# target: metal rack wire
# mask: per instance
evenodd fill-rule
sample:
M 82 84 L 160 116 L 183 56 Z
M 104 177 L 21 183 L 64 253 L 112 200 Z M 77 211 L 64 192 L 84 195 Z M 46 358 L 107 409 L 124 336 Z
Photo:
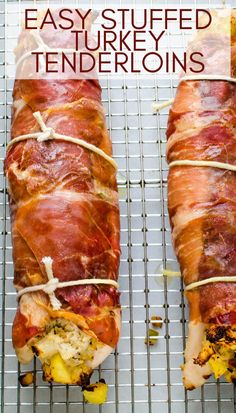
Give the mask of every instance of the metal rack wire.
M 74 386 L 50 385 L 42 381 L 40 365 L 35 361 L 29 366 L 19 366 L 11 342 L 11 327 L 16 307 L 15 294 L 12 282 L 13 277 L 9 217 L 5 179 L 3 175 L 3 162 L 10 126 L 10 117 L 11 95 L 13 82 L 6 78 L 5 52 L 4 3 L 0 1 L 0 100 L 1 120 L 0 131 L 1 135 L 0 156 L 1 160 L 0 185 L 1 258 L 0 263 L 2 269 L 0 282 L 1 306 L 1 413 L 63 413 L 96 413 L 138 413 L 143 412 L 180 413 L 184 412 L 221 413 L 231 413 L 235 412 L 236 394 L 233 385 L 212 379 L 201 389 L 186 393 L 182 385 L 180 366 L 183 361 L 183 353 L 187 331 L 186 321 L 187 311 L 182 292 L 184 288 L 180 279 L 164 280 L 161 274 L 161 265 L 175 265 L 175 258 L 172 250 L 166 204 L 167 166 L 165 162 L 165 132 L 168 110 L 164 110 L 157 116 L 152 114 L 151 106 L 154 101 L 168 99 L 174 95 L 177 82 L 172 79 L 162 80 L 155 78 L 141 82 L 137 79 L 127 80 L 108 79 L 102 82 L 103 92 L 103 101 L 107 111 L 107 122 L 113 141 L 114 156 L 119 165 L 118 179 L 119 183 L 121 218 L 121 238 L 122 254 L 120 272 L 121 299 L 123 314 L 122 335 L 117 349 L 94 374 L 94 378 L 103 377 L 109 384 L 109 393 L 107 402 L 102 406 L 84 405 L 79 389 Z M 151 315 L 160 315 L 164 321 L 157 344 L 147 347 L 144 343 Z M 33 387 L 21 388 L 18 382 L 19 373 L 34 369 L 36 373 Z M 200 2 L 207 5 L 210 1 Z M 170 4 L 179 4 L 178 0 Z M 146 1 L 147 6 L 153 2 Z

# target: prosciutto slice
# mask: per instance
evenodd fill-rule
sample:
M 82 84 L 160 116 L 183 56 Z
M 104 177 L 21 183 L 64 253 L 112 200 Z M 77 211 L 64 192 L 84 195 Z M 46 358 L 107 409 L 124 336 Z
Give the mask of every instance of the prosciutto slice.
M 53 275 L 61 281 L 69 281 L 95 278 L 117 280 L 118 275 L 120 251 L 119 240 L 119 212 L 116 173 L 114 166 L 97 153 L 74 143 L 55 139 L 39 142 L 35 139 L 28 139 L 14 144 L 8 150 L 5 162 L 5 171 L 9 184 L 9 199 L 11 218 L 14 270 L 14 284 L 17 290 L 30 286 L 47 283 L 48 279 L 42 259 L 51 256 Z M 120 314 L 119 293 L 113 285 L 92 284 L 60 288 L 54 293 L 61 304 L 60 310 L 53 310 L 47 294 L 42 291 L 24 294 L 20 300 L 13 326 L 13 343 L 20 362 L 29 362 L 35 352 L 43 363 L 45 380 L 82 384 L 87 381 L 93 370 L 113 349 L 118 341 L 120 329 Z M 106 126 L 104 112 L 101 102 L 101 89 L 98 80 L 27 80 L 15 80 L 13 95 L 13 105 L 11 135 L 12 139 L 18 136 L 40 131 L 39 126 L 32 113 L 39 111 L 46 126 L 61 134 L 80 139 L 94 145 L 111 157 L 112 145 Z M 57 352 L 70 373 L 63 379 L 54 374 L 50 361 Z M 41 34 L 45 43 L 51 47 L 55 47 L 52 34 L 48 29 Z M 42 343 L 46 339 L 48 333 L 52 344 L 48 353 Z M 83 343 L 82 350 L 77 346 L 75 352 L 73 336 Z M 16 56 L 24 43 L 24 33 L 20 38 Z M 66 37 L 66 47 L 71 47 L 70 38 Z M 65 37 L 61 35 L 62 42 Z

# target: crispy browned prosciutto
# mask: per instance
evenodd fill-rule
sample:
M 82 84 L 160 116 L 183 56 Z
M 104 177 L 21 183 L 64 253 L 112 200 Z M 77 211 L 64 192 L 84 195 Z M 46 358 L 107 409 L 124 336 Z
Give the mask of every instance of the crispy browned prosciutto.
M 236 172 L 227 169 L 227 165 L 236 165 L 236 140 L 235 136 L 236 116 L 236 83 L 218 80 L 188 81 L 180 82 L 174 103 L 170 111 L 168 129 L 167 159 L 169 164 L 178 160 L 203 161 L 214 161 L 228 164 L 222 169 L 210 166 L 182 165 L 170 167 L 168 179 L 168 204 L 173 243 L 185 285 L 214 277 L 222 277 L 220 281 L 203 285 L 186 292 L 190 310 L 189 335 L 185 353 L 185 364 L 183 368 L 183 380 L 187 389 L 192 389 L 203 384 L 213 371 L 216 378 L 224 374 L 228 381 L 236 381 L 236 282 L 224 282 L 224 277 L 236 276 Z M 235 45 L 235 36 L 230 41 Z
M 11 216 L 14 270 L 14 284 L 17 290 L 30 286 L 47 283 L 48 279 L 43 261 L 43 257 L 51 257 L 53 274 L 60 281 L 70 281 L 84 279 L 106 279 L 117 280 L 118 274 L 120 250 L 119 243 L 119 211 L 115 166 L 97 153 L 78 144 L 66 141 L 53 139 L 40 142 L 35 139 L 28 139 L 14 144 L 9 148 L 5 162 L 5 170 L 9 184 L 9 199 Z M 57 289 L 55 294 L 62 307 L 57 310 L 52 308 L 48 295 L 42 291 L 26 293 L 21 297 L 13 326 L 13 343 L 20 361 L 27 364 L 35 353 L 43 364 L 44 376 L 46 380 L 72 384 L 81 384 L 86 383 L 94 368 L 115 348 L 119 337 L 120 325 L 119 293 L 113 285 L 94 284 L 90 285 L 79 285 Z M 12 139 L 22 135 L 40 131 L 39 126 L 32 113 L 39 111 L 46 126 L 61 134 L 80 139 L 93 145 L 111 157 L 112 152 L 111 141 L 106 128 L 104 112 L 101 102 L 101 88 L 97 80 L 16 80 L 13 93 L 13 110 L 11 134 Z M 41 33 L 44 43 L 55 48 L 55 41 L 49 28 Z M 60 41 L 60 47 L 70 47 L 70 37 L 62 35 Z M 23 33 L 16 52 L 17 56 L 20 48 L 26 46 Z

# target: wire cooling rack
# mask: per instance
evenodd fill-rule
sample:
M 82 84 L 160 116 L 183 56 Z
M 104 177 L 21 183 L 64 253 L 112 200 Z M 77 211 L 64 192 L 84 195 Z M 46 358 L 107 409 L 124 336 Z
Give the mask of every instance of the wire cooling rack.
M 109 385 L 108 401 L 102 406 L 84 405 L 80 390 L 75 386 L 54 385 L 43 382 L 40 365 L 36 360 L 29 366 L 19 366 L 11 342 L 11 328 L 16 306 L 15 292 L 13 288 L 13 269 L 11 251 L 11 237 L 6 185 L 3 173 L 3 161 L 5 154 L 6 143 L 9 138 L 13 81 L 6 79 L 4 27 L 4 2 L 0 2 L 0 100 L 1 120 L 0 131 L 1 135 L 0 156 L 1 160 L 0 191 L 1 253 L 0 262 L 2 270 L 0 282 L 1 306 L 1 409 L 2 413 L 93 413 L 97 412 L 102 413 L 188 413 L 234 413 L 236 394 L 233 385 L 221 381 L 215 382 L 212 378 L 200 389 L 190 392 L 185 391 L 182 384 L 180 367 L 182 363 L 187 331 L 186 321 L 188 316 L 182 292 L 183 288 L 181 279 L 163 280 L 161 273 L 161 266 L 176 266 L 172 248 L 166 203 L 167 177 L 167 166 L 165 162 L 165 133 L 168 110 L 163 110 L 159 115 L 153 115 L 151 106 L 153 102 L 169 99 L 174 96 L 177 81 L 172 79 L 162 80 L 154 78 L 150 80 L 116 80 L 108 79 L 102 82 L 103 92 L 103 100 L 107 113 L 107 123 L 112 137 L 114 156 L 119 165 L 118 175 L 121 217 L 121 241 L 122 253 L 120 271 L 121 300 L 123 314 L 122 335 L 117 349 L 94 374 L 93 379 L 104 378 Z M 161 316 L 164 321 L 157 344 L 148 348 L 144 343 L 152 315 Z M 26 388 L 20 387 L 18 380 L 19 373 L 32 370 L 36 371 L 34 384 Z M 171 4 L 185 4 L 186 2 L 172 1 Z M 146 1 L 145 6 L 157 4 Z M 210 5 L 209 1 L 200 3 Z M 214 5 L 221 3 L 214 0 Z

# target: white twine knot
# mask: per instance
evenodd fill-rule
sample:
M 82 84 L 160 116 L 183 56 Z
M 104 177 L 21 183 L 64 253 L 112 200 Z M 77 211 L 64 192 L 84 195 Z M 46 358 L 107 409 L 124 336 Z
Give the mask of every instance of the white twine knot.
M 45 293 L 49 295 L 55 292 L 55 291 L 58 287 L 59 281 L 59 279 L 55 277 L 56 278 L 51 279 L 47 282 L 48 283 L 44 285 L 43 290 Z
M 33 115 L 38 123 L 42 131 L 42 132 L 39 133 L 37 139 L 38 142 L 42 142 L 51 139 L 53 139 L 55 134 L 55 130 L 51 127 L 47 127 L 43 120 L 41 113 L 38 111 L 39 112 L 34 112 Z
M 59 279 L 55 277 L 55 279 L 53 274 L 52 265 L 53 261 L 51 257 L 43 257 L 42 261 L 45 266 L 45 268 L 48 278 L 48 282 L 44 285 L 43 285 L 42 289 L 45 293 L 49 295 L 50 302 L 53 308 L 53 310 L 59 310 L 61 307 L 61 303 L 57 298 L 55 294 L 55 291 L 58 287 L 59 283 Z
M 53 139 L 54 135 L 55 132 L 53 128 L 49 127 L 45 129 L 44 132 L 40 133 L 38 136 L 37 141 L 39 142 L 43 142 L 50 139 Z

